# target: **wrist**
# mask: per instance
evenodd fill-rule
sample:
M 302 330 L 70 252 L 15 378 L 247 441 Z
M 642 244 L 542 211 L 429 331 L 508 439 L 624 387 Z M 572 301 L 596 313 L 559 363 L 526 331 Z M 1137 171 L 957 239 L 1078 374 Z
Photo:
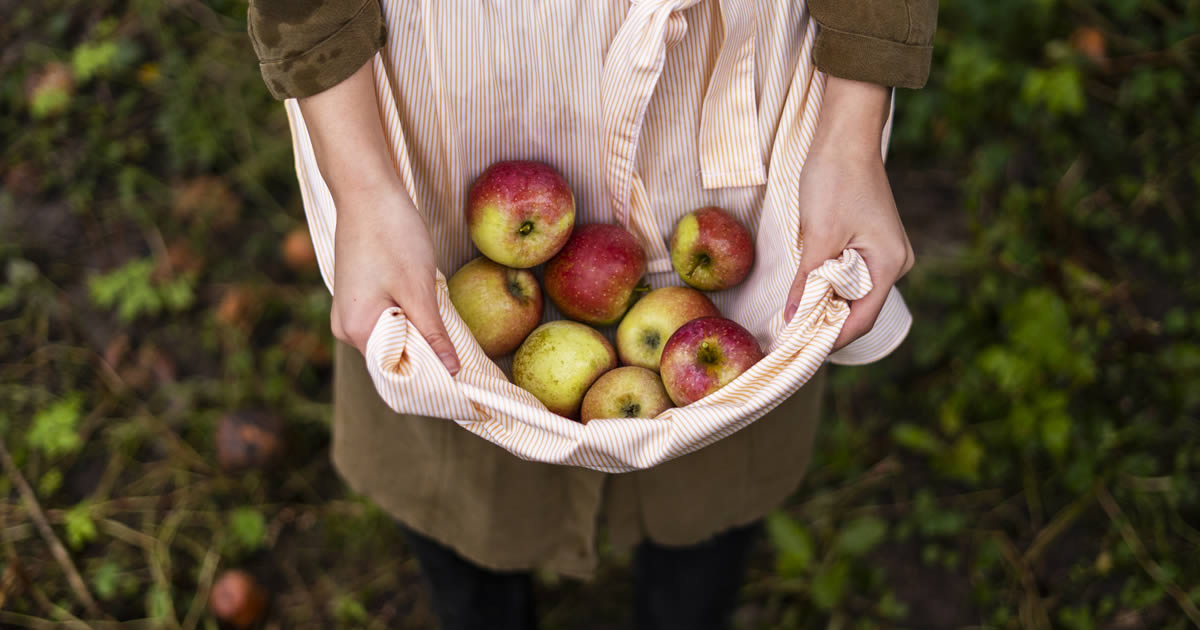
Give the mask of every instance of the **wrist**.
M 339 187 L 330 186 L 331 192 L 339 219 L 370 218 L 381 212 L 393 213 L 410 210 L 415 212 L 415 207 L 409 194 L 398 178 L 394 176 L 371 181 L 361 180 L 345 182 Z
M 850 157 L 881 159 L 882 132 L 887 119 L 891 103 L 891 90 L 885 86 L 829 76 L 825 88 L 820 118 L 814 140 L 814 150 L 827 151 Z

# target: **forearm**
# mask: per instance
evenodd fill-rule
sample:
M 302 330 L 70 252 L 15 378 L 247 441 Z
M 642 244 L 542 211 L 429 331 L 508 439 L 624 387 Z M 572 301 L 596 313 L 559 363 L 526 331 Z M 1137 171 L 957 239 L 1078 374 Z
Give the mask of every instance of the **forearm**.
M 881 136 L 890 108 L 891 89 L 881 85 L 829 76 L 826 83 L 820 117 L 814 140 L 814 150 L 833 150 L 848 158 L 867 159 L 881 159 Z
M 320 171 L 336 200 L 357 194 L 403 188 L 396 174 L 379 115 L 372 73 L 372 62 L 368 61 L 347 79 L 328 89 L 298 101 L 309 133 Z

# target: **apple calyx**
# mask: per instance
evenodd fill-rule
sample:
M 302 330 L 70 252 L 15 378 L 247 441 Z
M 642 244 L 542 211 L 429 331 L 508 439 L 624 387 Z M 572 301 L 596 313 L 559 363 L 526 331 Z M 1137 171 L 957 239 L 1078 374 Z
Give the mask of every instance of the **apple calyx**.
M 518 233 L 523 236 L 527 236 L 533 231 L 534 225 L 532 221 L 526 220 L 520 225 L 518 229 Z
M 691 278 L 698 269 L 709 266 L 711 264 L 712 260 L 709 254 L 705 252 L 700 253 L 692 257 L 693 266 L 687 271 L 686 277 Z
M 643 343 L 651 349 L 657 349 L 662 342 L 660 333 L 657 331 L 646 331 L 642 338 Z
M 623 417 L 628 418 L 638 417 L 641 411 L 641 405 L 635 402 L 629 401 L 623 404 L 620 408 Z
M 506 276 L 506 287 L 509 293 L 514 297 L 524 302 L 528 299 L 528 297 L 518 278 L 518 274 L 511 272 Z

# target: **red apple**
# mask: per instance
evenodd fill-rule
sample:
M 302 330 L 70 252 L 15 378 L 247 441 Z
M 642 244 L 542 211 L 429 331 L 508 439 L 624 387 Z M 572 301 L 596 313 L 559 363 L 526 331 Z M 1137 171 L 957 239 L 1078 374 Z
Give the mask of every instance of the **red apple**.
M 487 355 L 494 358 L 511 353 L 540 322 L 543 311 L 543 297 L 535 277 L 530 271 L 506 267 L 480 256 L 462 266 L 448 281 L 449 296 L 455 308 Z
M 689 321 L 702 317 L 721 316 L 720 312 L 707 296 L 697 290 L 685 287 L 665 287 L 650 292 L 635 303 L 619 324 L 616 335 L 616 346 L 622 363 L 658 371 L 663 348 L 666 342 L 678 328 Z
M 239 629 L 247 629 L 254 625 L 263 615 L 267 602 L 267 593 L 248 573 L 242 570 L 235 569 L 223 572 L 214 582 L 209 595 L 209 606 L 215 617 Z
M 494 164 L 475 180 L 469 191 L 467 213 L 468 230 L 475 245 L 488 258 L 507 267 L 528 268 L 543 263 L 561 249 L 572 232 L 575 215 L 574 197 L 565 179 L 552 167 L 544 163 L 529 161 L 507 161 Z
M 627 366 L 614 369 L 603 374 L 591 387 L 583 399 L 581 411 L 581 421 L 586 424 L 590 420 L 598 418 L 620 418 L 624 417 L 653 418 L 673 405 L 657 373 L 641 367 Z
M 684 282 L 700 290 L 720 290 L 735 286 L 743 281 L 753 265 L 755 255 L 753 239 L 748 231 L 739 221 L 720 207 L 710 206 L 690 212 L 678 221 L 670 240 L 670 252 L 672 265 Z
M 560 252 L 547 263 L 545 270 L 545 285 L 546 293 L 563 314 L 572 319 L 595 325 L 615 325 L 636 297 L 637 289 L 646 269 L 646 255 L 637 240 L 621 226 L 610 224 L 578 225 Z
M 726 385 L 763 358 L 764 354 L 753 335 L 734 321 L 721 317 L 704 317 L 684 324 L 671 336 L 663 350 L 660 368 L 663 383 L 672 400 L 681 407 L 696 401 Z
M 605 337 L 597 331 L 580 323 L 560 319 L 541 325 L 528 336 L 515 353 L 512 370 L 514 383 L 534 395 L 552 412 L 571 418 L 576 417 L 586 392 L 599 377 L 617 366 L 616 353 Z

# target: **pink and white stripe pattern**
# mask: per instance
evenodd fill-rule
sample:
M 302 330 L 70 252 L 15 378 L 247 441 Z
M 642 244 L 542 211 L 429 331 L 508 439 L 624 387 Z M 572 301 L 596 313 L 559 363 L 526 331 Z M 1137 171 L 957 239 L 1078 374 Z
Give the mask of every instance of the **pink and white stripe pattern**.
M 426 218 L 439 249 L 438 299 L 440 311 L 463 365 L 453 380 L 399 308 L 381 314 L 368 344 L 366 360 L 379 395 L 397 412 L 448 419 L 525 459 L 617 472 L 646 468 L 693 451 L 733 433 L 762 416 L 803 386 L 825 361 L 857 365 L 884 357 L 904 339 L 912 319 L 894 288 L 873 331 L 832 356 L 829 351 L 849 311 L 847 302 L 866 294 L 872 282 L 860 255 L 849 249 L 811 274 L 800 306 L 791 323 L 783 320 L 784 301 L 799 264 L 801 246 L 796 189 L 820 112 L 824 77 L 811 63 L 815 26 L 802 2 L 783 0 L 495 1 L 478 3 L 382 0 L 390 40 L 374 61 L 380 113 L 399 175 Z M 508 362 L 487 359 L 449 301 L 444 278 L 476 255 L 465 226 L 464 206 L 469 183 L 493 161 L 535 158 L 555 165 L 573 185 L 579 222 L 621 222 L 642 242 L 648 256 L 651 287 L 682 284 L 671 268 L 665 241 L 679 216 L 702 205 L 721 205 L 750 227 L 756 241 L 757 264 L 743 285 L 710 295 L 723 313 L 753 332 L 770 354 L 735 381 L 700 401 L 650 419 L 605 419 L 582 425 L 552 413 L 508 379 Z M 289 100 L 297 170 L 309 224 L 325 281 L 332 292 L 336 208 L 318 169 L 299 107 Z M 562 317 L 548 304 L 546 320 Z

